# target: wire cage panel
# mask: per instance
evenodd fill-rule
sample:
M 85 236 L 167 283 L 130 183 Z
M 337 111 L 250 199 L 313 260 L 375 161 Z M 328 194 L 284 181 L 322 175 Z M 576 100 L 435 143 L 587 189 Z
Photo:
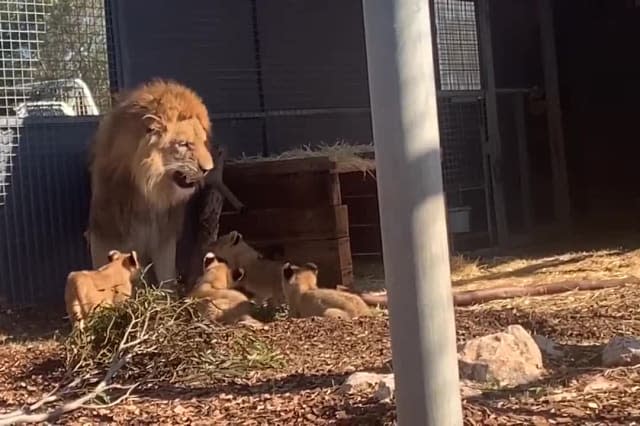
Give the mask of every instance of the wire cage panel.
M 110 106 L 109 84 L 104 3 L 100 0 L 0 0 L 0 118 L 53 117 L 66 117 L 96 115 Z M 10 189 L 16 152 L 21 136 L 21 128 L 6 120 L 0 138 L 0 206 L 5 205 Z
M 464 0 L 433 0 L 435 8 L 436 46 L 438 55 L 440 86 L 441 90 L 479 90 L 481 86 L 480 64 L 477 31 L 476 6 L 474 1 Z
M 442 162 L 444 185 L 447 190 L 456 190 L 460 188 L 482 186 L 485 182 L 482 158 L 482 145 L 484 141 L 483 133 L 484 125 L 484 105 L 482 99 L 461 99 L 454 97 L 442 97 L 438 99 L 440 135 L 442 154 Z

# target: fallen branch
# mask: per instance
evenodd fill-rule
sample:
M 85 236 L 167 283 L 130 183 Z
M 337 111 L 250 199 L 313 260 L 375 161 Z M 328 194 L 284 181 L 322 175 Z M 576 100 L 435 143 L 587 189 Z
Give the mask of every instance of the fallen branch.
M 454 306 L 467 306 L 476 304 L 480 304 L 495 300 L 509 299 L 519 297 L 530 297 L 550 295 L 573 291 L 589 291 L 598 290 L 616 287 L 627 284 L 632 284 L 636 285 L 640 284 L 640 279 L 629 275 L 628 277 L 602 280 L 588 280 L 578 281 L 570 280 L 534 286 L 513 287 L 503 287 L 461 292 L 454 294 Z
M 128 397 L 137 385 L 128 386 L 124 395 L 119 398 L 113 403 L 102 405 L 92 405 L 88 406 L 84 404 L 92 400 L 100 394 L 113 388 L 122 388 L 121 386 L 109 385 L 113 377 L 129 359 L 129 355 L 124 355 L 115 359 L 101 381 L 88 393 L 74 400 L 67 402 L 51 411 L 40 413 L 31 413 L 36 409 L 60 399 L 54 392 L 46 395 L 40 400 L 25 409 L 22 409 L 0 416 L 0 426 L 21 423 L 30 423 L 51 422 L 57 420 L 63 415 L 81 408 L 105 408 L 116 404 Z
M 640 285 L 640 279 L 634 276 L 628 276 L 622 278 L 599 280 L 587 280 L 579 281 L 569 280 L 558 282 L 533 286 L 527 286 L 517 287 L 513 286 L 467 291 L 454 293 L 453 297 L 455 306 L 459 307 L 485 303 L 496 300 L 500 300 L 521 297 L 530 297 L 550 295 L 573 291 L 590 291 L 611 288 L 621 286 L 627 284 Z M 387 307 L 387 293 L 359 293 L 348 287 L 340 286 L 337 289 L 357 294 L 370 306 L 378 306 Z

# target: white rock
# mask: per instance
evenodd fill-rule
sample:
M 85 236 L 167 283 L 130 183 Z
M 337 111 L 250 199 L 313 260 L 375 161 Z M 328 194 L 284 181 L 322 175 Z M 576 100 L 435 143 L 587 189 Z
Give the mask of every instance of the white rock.
M 382 402 L 389 401 L 393 399 L 395 394 L 395 382 L 393 374 L 388 374 L 383 376 L 378 384 L 375 392 L 373 397 L 378 401 Z
M 461 396 L 462 400 L 475 397 L 482 395 L 482 390 L 477 388 L 477 384 L 471 381 L 465 380 L 461 380 L 460 382 Z
M 350 375 L 345 381 L 341 388 L 342 393 L 348 393 L 374 387 L 374 393 L 373 398 L 380 402 L 388 402 L 394 399 L 395 395 L 395 383 L 394 374 L 379 374 L 363 372 L 358 372 Z M 460 385 L 462 399 L 465 399 L 481 395 L 482 391 L 476 388 L 477 385 L 472 382 L 461 380 Z
M 542 357 L 540 349 L 529 333 L 519 325 L 512 325 L 507 328 L 506 332 L 496 333 L 467 341 L 458 355 L 461 378 L 482 382 L 494 382 L 501 386 L 512 386 L 526 383 L 539 379 L 544 371 Z
M 629 366 L 640 364 L 640 340 L 634 337 L 626 336 L 614 336 L 603 349 L 602 354 L 602 364 L 606 367 Z
M 393 374 L 381 374 L 365 372 L 357 372 L 350 375 L 345 381 L 341 387 L 341 392 L 346 393 L 350 393 L 363 388 L 369 387 L 373 388 L 378 386 L 381 383 L 383 383 L 391 377 L 391 381 L 393 381 Z

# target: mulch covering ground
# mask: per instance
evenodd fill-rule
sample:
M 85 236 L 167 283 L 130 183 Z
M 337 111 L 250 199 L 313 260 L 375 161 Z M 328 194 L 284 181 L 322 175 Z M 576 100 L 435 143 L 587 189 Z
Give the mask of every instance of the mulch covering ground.
M 60 419 L 63 424 L 99 423 L 116 424 L 146 423 L 161 424 L 391 424 L 396 419 L 393 403 L 377 403 L 368 390 L 356 395 L 342 395 L 337 389 L 350 372 L 366 370 L 388 372 L 391 359 L 388 320 L 384 315 L 347 322 L 316 319 L 276 321 L 259 334 L 284 355 L 287 367 L 249 374 L 245 377 L 184 387 L 159 384 L 136 393 L 133 398 L 109 409 L 76 411 Z M 566 356 L 556 361 L 547 360 L 548 375 L 541 381 L 522 388 L 508 389 L 485 388 L 481 396 L 466 399 L 463 403 L 466 424 L 489 425 L 496 424 L 632 424 L 640 421 L 640 368 L 603 369 L 599 367 L 601 344 L 618 334 L 640 336 L 640 289 L 631 287 L 613 289 L 498 302 L 456 310 L 458 341 L 499 331 L 511 324 L 520 324 L 530 331 L 544 335 L 563 345 Z M 53 388 L 63 373 L 60 344 L 45 334 L 57 328 L 67 333 L 66 323 L 39 314 L 10 312 L 0 315 L 0 340 L 5 334 L 5 340 L 0 346 L 0 409 L 4 411 L 35 400 Z M 605 378 L 608 386 L 592 386 Z M 32 337 L 36 331 L 41 334 L 40 338 Z

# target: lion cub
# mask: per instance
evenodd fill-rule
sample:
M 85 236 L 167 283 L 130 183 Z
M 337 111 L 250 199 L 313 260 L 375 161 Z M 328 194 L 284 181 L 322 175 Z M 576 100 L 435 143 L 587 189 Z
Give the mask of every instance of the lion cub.
M 218 258 L 213 252 L 207 252 L 203 259 L 203 273 L 192 290 L 186 296 L 200 300 L 197 306 L 199 313 L 211 321 L 229 324 L 240 322 L 250 325 L 262 326 L 260 322 L 252 318 L 249 314 L 253 305 L 244 294 L 229 287 L 243 279 L 245 273 L 242 268 L 231 269 L 225 260 Z
M 243 289 L 252 294 L 253 299 L 258 305 L 267 300 L 272 308 L 285 303 L 285 298 L 282 292 L 281 277 L 283 262 L 266 259 L 256 250 L 247 243 L 239 232 L 233 231 L 217 239 L 213 246 L 213 251 L 228 261 L 230 267 L 235 268 L 241 267 L 245 273 L 242 281 L 234 285 L 233 288 Z
M 357 294 L 331 289 L 318 288 L 317 283 L 318 268 L 315 264 L 310 263 L 300 266 L 286 262 L 281 270 L 281 279 L 283 291 L 290 308 L 290 316 L 300 318 L 318 316 L 341 318 L 347 319 L 370 315 L 371 311 L 364 301 Z
M 111 305 L 119 303 L 130 297 L 132 292 L 132 281 L 136 279 L 141 271 L 136 252 L 122 253 L 116 250 L 111 250 L 108 254 L 108 263 L 96 270 L 74 271 L 68 274 L 65 290 L 65 302 L 68 315 L 73 327 L 77 325 L 83 330 L 85 320 L 98 305 Z

